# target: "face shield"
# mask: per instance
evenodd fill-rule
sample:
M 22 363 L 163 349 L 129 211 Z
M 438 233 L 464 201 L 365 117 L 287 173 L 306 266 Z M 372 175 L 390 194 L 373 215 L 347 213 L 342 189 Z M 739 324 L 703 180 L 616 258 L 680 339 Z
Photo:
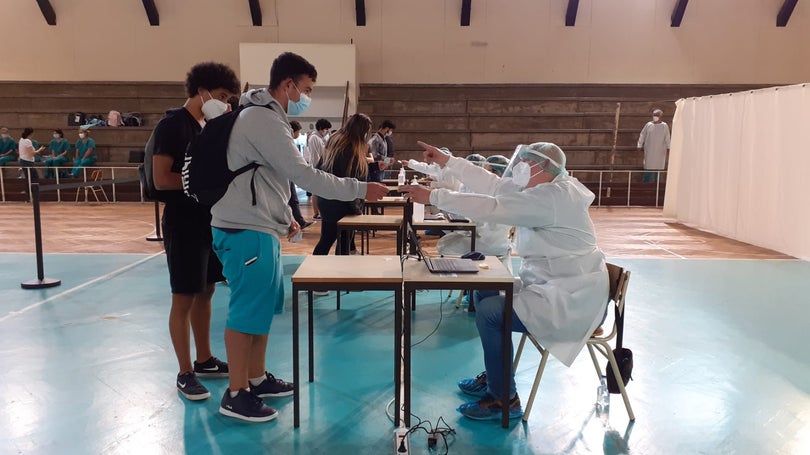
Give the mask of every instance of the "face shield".
M 555 176 L 568 174 L 565 168 L 566 158 L 564 152 L 556 145 L 552 143 L 540 142 L 529 145 L 522 144 L 517 146 L 503 175 L 505 177 L 513 177 L 515 168 L 520 162 L 525 162 L 533 169 L 532 174 L 535 174 L 541 170 Z

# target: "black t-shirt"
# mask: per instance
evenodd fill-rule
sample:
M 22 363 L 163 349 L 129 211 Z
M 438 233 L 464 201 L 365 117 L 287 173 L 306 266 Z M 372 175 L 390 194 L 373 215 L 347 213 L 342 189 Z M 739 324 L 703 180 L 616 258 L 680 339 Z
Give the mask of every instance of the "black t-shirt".
M 154 130 L 154 155 L 166 155 L 172 157 L 174 161 L 171 169 L 173 173 L 181 174 L 184 163 L 185 153 L 189 143 L 202 129 L 199 123 L 186 108 L 183 107 L 167 111 Z M 171 190 L 166 193 L 172 193 L 171 201 L 182 201 L 195 202 L 186 196 L 182 190 Z

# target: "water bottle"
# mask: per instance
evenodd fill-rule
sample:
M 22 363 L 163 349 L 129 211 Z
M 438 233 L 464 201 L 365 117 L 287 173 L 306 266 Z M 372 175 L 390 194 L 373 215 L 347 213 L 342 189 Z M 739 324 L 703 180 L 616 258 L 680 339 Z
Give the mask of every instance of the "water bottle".
M 403 167 L 399 169 L 398 180 L 398 186 L 402 186 L 405 185 L 406 181 L 406 173 L 404 167 Z
M 610 397 L 607 385 L 607 378 L 603 375 L 600 380 L 600 384 L 597 390 L 597 397 L 596 408 L 597 414 L 602 415 L 606 415 L 609 413 Z

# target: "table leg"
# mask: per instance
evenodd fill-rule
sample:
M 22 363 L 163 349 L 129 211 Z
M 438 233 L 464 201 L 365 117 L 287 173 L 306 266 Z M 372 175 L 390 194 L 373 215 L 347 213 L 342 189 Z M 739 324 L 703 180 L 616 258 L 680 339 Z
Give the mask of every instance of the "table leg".
M 394 425 L 399 428 L 400 422 L 401 397 L 402 377 L 402 357 L 403 345 L 402 341 L 403 333 L 403 321 L 402 323 L 403 305 L 401 295 L 397 299 L 397 291 L 395 291 L 395 322 L 394 335 L 395 340 L 394 353 L 394 372 L 395 394 Z
M 410 427 L 411 407 L 411 319 L 410 306 L 408 302 L 401 298 L 404 324 L 404 369 L 403 373 L 404 379 L 404 421 L 406 427 Z M 415 305 L 416 294 L 414 291 L 412 298 Z M 400 294 L 400 298 L 403 296 Z
M 502 351 L 503 361 L 503 373 L 502 408 L 502 420 L 501 425 L 504 429 L 509 427 L 509 413 L 511 373 L 512 360 L 511 357 L 511 332 L 513 312 L 513 294 L 510 289 L 505 292 L 504 319 L 504 326 L 502 343 L 503 345 Z
M 298 287 L 293 284 L 293 290 L 292 309 L 293 313 L 292 318 L 293 356 L 293 379 L 294 391 L 293 395 L 294 407 L 294 428 L 298 428 L 300 425 L 300 389 L 299 366 L 298 322 L 299 324 L 298 311 Z
M 308 350 L 309 383 L 314 382 L 314 316 L 313 293 L 312 289 L 307 291 L 308 301 L 308 335 L 309 351 Z
M 476 230 L 476 226 L 471 229 L 471 251 L 475 251 Z

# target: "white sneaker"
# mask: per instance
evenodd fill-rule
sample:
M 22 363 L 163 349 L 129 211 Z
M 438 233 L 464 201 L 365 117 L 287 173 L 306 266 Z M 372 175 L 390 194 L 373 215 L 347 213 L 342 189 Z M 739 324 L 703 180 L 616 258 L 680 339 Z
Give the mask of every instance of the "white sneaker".
M 316 296 L 326 296 L 330 295 L 331 292 L 329 291 L 313 291 L 313 295 Z

